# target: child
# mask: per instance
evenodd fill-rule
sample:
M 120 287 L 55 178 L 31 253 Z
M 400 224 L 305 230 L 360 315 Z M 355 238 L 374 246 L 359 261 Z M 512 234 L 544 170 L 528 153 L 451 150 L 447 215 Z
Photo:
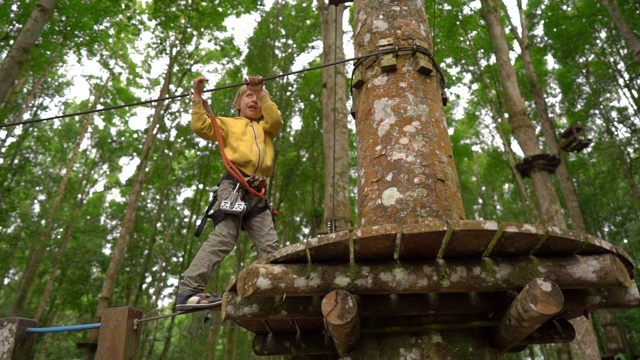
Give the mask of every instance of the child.
M 246 193 L 231 174 L 227 171 L 218 187 L 217 197 L 211 218 L 216 227 L 198 251 L 179 284 L 176 305 L 176 310 L 181 311 L 221 305 L 221 298 L 215 294 L 211 295 L 204 291 L 213 270 L 234 248 L 241 228 L 247 231 L 257 250 L 259 257 L 263 257 L 277 250 L 278 237 L 274 226 L 273 218 L 266 199 Z M 234 103 L 238 116 L 233 118 L 223 117 L 215 117 L 222 136 L 226 156 L 246 177 L 267 179 L 272 173 L 274 160 L 273 140 L 283 124 L 280 112 L 263 87 L 263 81 L 261 76 L 245 78 L 247 84 L 241 87 L 237 92 Z M 207 117 L 202 97 L 204 83 L 209 80 L 200 75 L 193 82 L 192 130 L 199 136 L 207 140 L 216 141 L 216 134 L 211 120 Z M 235 213 L 222 206 L 225 199 L 231 198 L 235 191 L 243 199 L 246 208 L 242 214 Z M 257 185 L 255 191 L 261 192 Z

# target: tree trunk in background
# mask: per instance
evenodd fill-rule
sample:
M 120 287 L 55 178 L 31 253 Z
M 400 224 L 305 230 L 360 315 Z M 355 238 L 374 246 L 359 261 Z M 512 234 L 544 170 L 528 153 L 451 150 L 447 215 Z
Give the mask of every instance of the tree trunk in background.
M 509 50 L 504 31 L 500 21 L 499 4 L 494 0 L 482 0 L 482 16 L 486 22 L 493 46 L 499 70 L 499 74 L 505 97 L 505 103 L 514 137 L 515 137 L 523 152 L 525 157 L 542 154 L 534 127 L 527 114 L 524 100 L 520 93 L 515 72 L 509 57 Z M 536 194 L 538 210 L 541 217 L 541 222 L 546 225 L 561 225 L 566 228 L 565 222 L 557 195 L 554 189 L 549 172 L 532 169 L 531 174 L 531 179 Z
M 521 95 L 515 71 L 509 57 L 509 50 L 504 30 L 501 23 L 499 10 L 501 4 L 495 0 L 482 0 L 481 14 L 487 25 L 499 69 L 499 74 L 505 95 L 506 106 L 514 136 L 520 145 L 525 157 L 542 154 L 533 125 L 527 114 L 524 99 Z M 530 174 L 537 201 L 542 224 L 549 226 L 555 226 L 566 229 L 566 223 L 564 219 L 560 202 L 554 189 L 550 174 L 543 170 L 533 169 Z M 576 330 L 576 339 L 570 343 L 572 354 L 575 359 L 588 360 L 596 360 L 600 358 L 596 337 L 590 321 L 583 317 L 570 320 Z
M 627 185 L 630 187 L 633 198 L 637 205 L 640 206 L 640 186 L 635 180 L 633 172 L 631 170 L 631 166 L 628 155 L 623 147 L 619 145 L 619 143 L 614 141 L 613 150 L 614 155 L 621 168 L 623 177 L 626 181 Z M 605 123 L 604 129 L 608 136 L 613 140 L 618 139 L 612 129 L 614 122 L 606 111 L 599 107 L 598 112 Z
M 566 157 L 561 151 L 556 138 L 553 123 L 550 118 L 546 98 L 538 80 L 529 51 L 528 24 L 522 8 L 520 6 L 519 10 L 522 35 L 519 34 L 515 26 L 511 25 L 511 32 L 519 43 L 521 50 L 521 56 L 529 81 L 545 141 L 550 153 L 559 157 L 562 161 L 556 170 L 556 176 L 570 216 L 573 229 L 583 233 L 587 231 L 583 216 L 573 182 L 573 178 L 570 174 L 565 164 Z M 603 329 L 602 333 L 605 338 L 603 342 L 607 354 L 612 356 L 621 353 L 629 354 L 629 350 L 625 348 L 616 319 L 612 312 L 607 309 L 600 309 L 598 319 L 608 319 L 606 324 L 597 324 Z M 616 8 L 615 0 L 612 5 L 606 0 L 599 0 Z
M 47 211 L 43 229 L 38 239 L 29 252 L 29 256 L 16 293 L 12 313 L 16 314 L 20 314 L 23 309 L 30 290 L 32 287 L 46 248 L 46 243 L 51 240 L 51 233 L 52 233 L 56 215 L 61 204 L 63 196 L 66 190 L 73 168 L 76 163 L 80 150 L 81 145 L 93 120 L 93 113 L 87 117 L 87 118 L 81 129 L 76 142 L 73 153 L 66 166 L 62 181 L 60 183 L 54 199 Z M 96 95 L 92 104 L 92 109 L 96 109 L 102 98 L 106 89 L 106 85 L 103 86 L 100 93 Z M 110 81 L 110 77 L 105 80 L 105 84 Z
M 49 67 L 53 67 L 54 61 L 48 64 L 47 68 L 41 73 L 29 90 L 24 99 L 22 99 L 19 109 L 16 113 L 11 115 L 13 119 L 13 123 L 21 121 L 23 116 L 33 103 L 44 82 L 49 77 Z M 0 144 L 0 153 L 4 153 L 7 140 L 11 138 L 17 126 L 5 127 L 6 133 Z M 3 114 L 3 118 L 8 118 L 9 110 L 9 105 L 4 107 L 5 114 Z M 21 88 L 23 80 L 22 78 L 15 87 Z M 8 101 L 14 100 L 13 98 Z M 4 120 L 1 117 L 0 120 Z
M 639 67 L 640 65 L 640 38 L 629 26 L 619 8 L 616 0 L 598 0 L 604 6 L 611 16 L 614 23 L 618 29 L 622 37 L 629 49 L 633 59 Z
M 349 194 L 350 190 L 349 177 L 349 132 L 347 124 L 349 114 L 346 105 L 345 63 L 322 68 L 323 76 L 322 97 L 324 160 L 325 165 L 324 202 L 324 224 L 328 225 L 330 233 L 352 227 L 353 223 Z M 321 15 L 323 48 L 322 60 L 324 64 L 344 60 L 343 37 L 344 33 L 342 24 L 345 5 L 327 5 L 324 0 L 317 0 L 318 11 Z
M 511 26 L 511 32 L 519 43 L 521 50 L 520 56 L 527 74 L 540 122 L 541 128 L 549 153 L 556 156 L 562 160 L 556 171 L 556 176 L 558 180 L 559 186 L 567 207 L 573 229 L 582 232 L 586 232 L 584 220 L 572 179 L 565 164 L 566 157 L 562 154 L 557 140 L 553 123 L 549 115 L 548 106 L 544 92 L 539 83 L 537 75 L 533 65 L 529 48 L 528 24 L 522 8 L 519 11 L 522 30 L 522 34 L 519 34 L 515 26 Z
M 52 13 L 57 1 L 58 0 L 40 0 L 26 23 L 22 28 L 18 36 L 13 43 L 5 58 L 0 66 L 0 106 L 3 105 L 10 90 L 15 80 L 20 73 L 23 66 L 26 62 L 33 46 L 39 38 Z
M 160 101 L 155 104 L 154 113 L 151 122 L 147 129 L 146 136 L 139 158 L 140 162 L 136 170 L 135 175 L 124 216 L 122 220 L 119 235 L 113 247 L 113 254 L 110 262 L 104 277 L 96 311 L 94 317 L 94 321 L 99 322 L 101 317 L 102 310 L 109 307 L 111 303 L 111 298 L 115 289 L 120 270 L 125 258 L 134 228 L 136 213 L 136 206 L 138 205 L 146 178 L 147 167 L 156 137 L 155 131 L 162 119 L 162 112 L 166 101 Z M 171 60 L 168 65 L 160 92 L 157 98 L 166 98 L 169 91 L 169 85 L 172 73 L 173 62 Z M 97 343 L 99 332 L 98 330 L 89 330 L 87 337 L 87 343 Z M 92 357 L 87 352 L 86 357 Z

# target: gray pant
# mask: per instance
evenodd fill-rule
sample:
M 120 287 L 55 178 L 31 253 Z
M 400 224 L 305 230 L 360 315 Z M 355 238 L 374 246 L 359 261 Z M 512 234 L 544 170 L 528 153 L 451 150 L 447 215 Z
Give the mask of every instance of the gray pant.
M 178 292 L 203 292 L 208 282 L 213 270 L 235 247 L 241 227 L 247 232 L 254 244 L 260 258 L 266 256 L 277 250 L 278 239 L 271 212 L 267 210 L 259 213 L 248 219 L 244 219 L 238 215 L 225 214 L 224 218 L 219 222 L 198 251 L 179 284 Z M 218 199 L 215 205 L 214 210 L 219 208 L 221 202 L 229 196 L 235 188 L 235 182 L 230 180 L 224 180 L 219 184 Z M 247 212 L 256 207 L 263 207 L 267 200 L 245 195 L 245 201 L 248 206 Z

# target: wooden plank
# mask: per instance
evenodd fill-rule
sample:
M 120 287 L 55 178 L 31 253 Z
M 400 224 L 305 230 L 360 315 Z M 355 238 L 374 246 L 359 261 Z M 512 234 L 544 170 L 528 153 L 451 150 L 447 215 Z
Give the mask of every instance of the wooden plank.
M 306 319 L 301 319 L 297 318 L 294 320 L 300 332 L 321 332 L 325 328 L 324 319 L 320 318 Z
M 270 334 L 271 330 L 267 326 L 264 320 L 235 320 L 236 324 L 255 334 Z
M 267 327 L 274 333 L 297 333 L 297 328 L 292 319 L 266 319 L 265 322 Z
M 320 262 L 335 261 L 350 262 L 350 244 L 351 231 L 342 231 L 340 232 L 318 236 L 318 237 L 309 241 L 308 245 L 309 253 L 311 261 L 316 263 Z
M 545 235 L 547 238 L 531 251 L 531 255 L 538 256 L 561 256 L 576 253 L 583 246 L 582 233 L 556 227 L 547 227 Z
M 438 219 L 426 219 L 423 223 L 406 225 L 401 228 L 401 234 L 398 255 L 398 260 L 431 259 L 435 259 L 442 244 L 445 235 L 447 231 L 447 223 Z
M 498 224 L 494 221 L 476 220 L 461 220 L 459 221 L 451 221 L 449 225 L 452 229 L 450 238 L 446 247 L 443 258 L 448 259 L 468 258 L 475 257 L 481 257 L 487 248 L 494 236 L 498 228 Z
M 534 247 L 544 235 L 546 229 L 543 225 L 524 224 L 508 222 L 501 223 L 491 243 L 482 256 L 495 258 L 517 256 L 525 256 L 529 254 Z
M 617 255 L 631 274 L 634 270 L 634 262 L 629 254 L 621 248 L 601 239 L 591 235 L 585 234 L 583 237 L 583 245 L 576 253 L 576 255 L 583 255 L 600 254 L 609 252 Z
M 301 241 L 280 249 L 270 255 L 266 258 L 267 262 L 274 263 L 304 263 L 308 262 L 307 251 L 307 242 Z
M 399 230 L 397 224 L 388 224 L 386 225 L 368 227 L 354 231 L 354 237 L 353 241 L 354 247 L 354 258 L 356 262 L 374 261 L 383 260 L 393 260 L 395 253 L 397 234 Z

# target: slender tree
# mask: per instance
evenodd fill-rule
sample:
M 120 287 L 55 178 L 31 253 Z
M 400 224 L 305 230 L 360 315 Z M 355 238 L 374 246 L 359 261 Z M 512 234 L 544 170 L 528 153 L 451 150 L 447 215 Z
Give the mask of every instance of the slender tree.
M 630 52 L 634 61 L 640 67 L 640 36 L 630 27 L 618 5 L 617 0 L 599 0 L 600 4 L 609 12 L 614 23 L 618 29 Z
M 322 93 L 324 161 L 325 165 L 324 210 L 324 222 L 332 232 L 346 229 L 352 226 L 352 220 L 350 200 L 349 156 L 349 130 L 347 125 L 348 115 L 346 101 L 345 64 L 341 63 L 330 67 L 323 68 Z M 344 60 L 343 37 L 343 16 L 345 8 L 345 4 L 329 5 L 323 0 L 317 0 L 318 11 L 321 15 L 323 50 L 322 59 L 325 64 Z
M 23 27 L 8 53 L 0 66 L 0 107 L 4 104 L 6 97 L 14 83 L 15 79 L 18 77 L 23 66 L 27 61 L 32 48 L 38 39 L 46 24 L 47 24 L 57 2 L 57 0 L 41 0 L 37 3 L 36 7 Z
M 528 116 L 524 100 L 519 89 L 519 86 L 514 68 L 509 57 L 509 50 L 500 16 L 500 3 L 495 0 L 481 0 L 482 8 L 481 13 L 487 25 L 495 54 L 502 86 L 506 101 L 506 107 L 513 133 L 526 157 L 542 154 L 533 125 Z M 552 183 L 550 175 L 546 170 L 534 168 L 530 174 L 542 223 L 547 226 L 556 226 L 562 228 L 566 228 L 561 206 Z M 599 353 L 596 338 L 591 323 L 585 318 L 581 317 L 571 320 L 576 330 L 576 340 L 571 343 L 572 352 L 580 359 L 599 359 Z

